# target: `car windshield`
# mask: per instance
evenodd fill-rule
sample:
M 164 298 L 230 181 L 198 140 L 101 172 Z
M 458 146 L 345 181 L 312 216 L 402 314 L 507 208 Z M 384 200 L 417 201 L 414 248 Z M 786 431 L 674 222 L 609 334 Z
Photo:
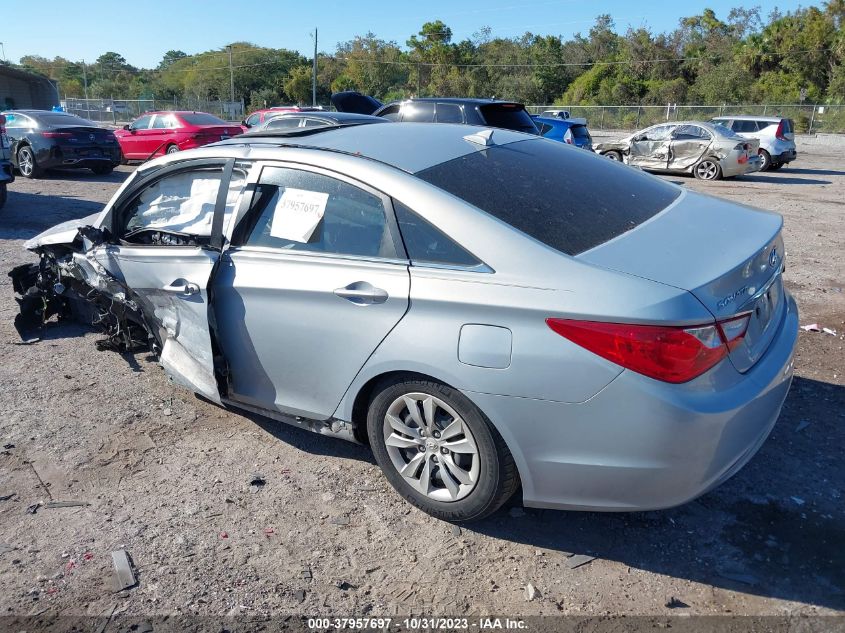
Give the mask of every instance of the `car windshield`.
M 680 189 L 655 177 L 586 152 L 574 152 L 558 142 L 537 139 L 490 147 L 437 165 L 417 173 L 418 177 L 468 202 L 537 240 L 567 255 L 575 255 L 599 245 L 638 226 L 665 208 L 680 195 Z
M 191 125 L 226 125 L 225 121 L 213 115 L 205 113 L 186 113 L 179 116 L 187 123 Z
M 516 104 L 495 104 L 483 105 L 480 110 L 486 122 L 489 126 L 508 129 L 535 134 L 537 133 L 537 129 L 533 121 L 522 105 Z
M 97 127 L 97 124 L 93 122 L 74 115 L 55 113 L 46 113 L 37 115 L 37 120 L 41 123 L 51 126 L 74 126 Z

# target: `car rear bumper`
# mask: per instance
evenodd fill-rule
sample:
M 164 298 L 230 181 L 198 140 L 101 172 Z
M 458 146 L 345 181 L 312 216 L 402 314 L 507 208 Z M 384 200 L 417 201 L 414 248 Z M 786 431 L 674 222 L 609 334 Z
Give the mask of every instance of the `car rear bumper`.
M 774 163 L 788 163 L 796 160 L 797 156 L 797 152 L 794 148 L 783 152 L 775 156 L 771 156 Z
M 54 146 L 37 153 L 36 158 L 39 166 L 43 168 L 76 167 L 89 167 L 106 164 L 118 165 L 120 160 L 120 150 L 118 145 L 112 147 L 102 147 L 98 146 L 86 147 L 76 147 Z
M 683 504 L 714 488 L 739 471 L 760 448 L 776 422 L 792 381 L 794 349 L 798 331 L 797 305 L 789 294 L 777 335 L 755 367 L 741 375 L 727 361 L 692 382 L 681 385 L 668 385 L 626 370 L 589 401 L 575 404 L 465 392 L 487 415 L 505 439 L 517 463 L 522 481 L 525 506 L 610 511 L 639 511 L 665 508 Z

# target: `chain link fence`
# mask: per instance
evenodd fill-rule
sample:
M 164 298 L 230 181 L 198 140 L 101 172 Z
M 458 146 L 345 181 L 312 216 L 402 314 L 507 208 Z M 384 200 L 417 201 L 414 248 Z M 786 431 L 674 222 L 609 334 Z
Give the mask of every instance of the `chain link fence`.
M 241 121 L 244 117 L 244 101 L 214 101 L 190 99 L 175 99 L 165 100 L 152 98 L 135 100 L 117 99 L 88 99 L 66 98 L 60 102 L 65 111 L 93 121 L 108 123 L 115 125 L 128 122 L 146 112 L 168 110 L 200 111 L 209 113 L 228 121 Z
M 549 109 L 568 110 L 572 117 L 586 118 L 590 128 L 598 130 L 635 130 L 666 121 L 679 121 L 688 120 L 707 121 L 714 117 L 732 115 L 778 116 L 793 119 L 797 133 L 845 133 L 845 105 L 804 105 L 800 104 L 756 105 L 680 105 L 671 104 L 662 106 L 645 105 L 639 106 L 569 106 L 562 105 L 546 106 L 535 105 L 526 106 L 530 113 L 537 114 Z

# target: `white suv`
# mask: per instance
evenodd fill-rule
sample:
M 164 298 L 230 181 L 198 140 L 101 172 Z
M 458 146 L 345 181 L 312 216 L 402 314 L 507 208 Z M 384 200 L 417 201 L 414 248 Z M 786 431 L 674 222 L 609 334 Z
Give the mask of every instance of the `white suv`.
M 760 143 L 759 153 L 763 162 L 761 171 L 776 170 L 797 158 L 793 121 L 789 118 L 757 116 L 724 116 L 713 118 L 711 121 L 729 128 L 742 137 L 759 139 Z

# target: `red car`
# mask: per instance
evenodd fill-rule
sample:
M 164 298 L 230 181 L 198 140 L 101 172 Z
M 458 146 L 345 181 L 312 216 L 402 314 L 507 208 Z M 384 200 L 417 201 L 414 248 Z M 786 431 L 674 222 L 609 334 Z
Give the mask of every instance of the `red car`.
M 208 113 L 187 111 L 147 112 L 115 133 L 121 148 L 122 157 L 127 160 L 146 160 L 153 157 L 199 147 L 211 143 L 226 139 L 242 133 L 244 129 L 237 123 L 228 123 Z
M 323 109 L 318 107 L 283 106 L 277 106 L 258 110 L 250 114 L 241 124 L 246 128 L 252 128 L 262 124 L 272 115 L 287 112 L 296 112 L 319 111 Z

